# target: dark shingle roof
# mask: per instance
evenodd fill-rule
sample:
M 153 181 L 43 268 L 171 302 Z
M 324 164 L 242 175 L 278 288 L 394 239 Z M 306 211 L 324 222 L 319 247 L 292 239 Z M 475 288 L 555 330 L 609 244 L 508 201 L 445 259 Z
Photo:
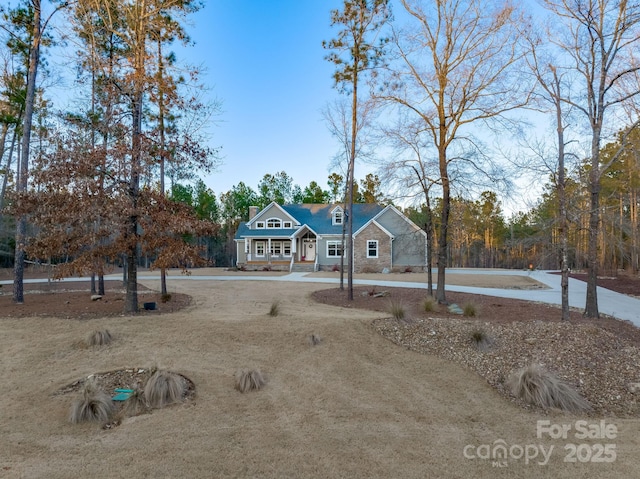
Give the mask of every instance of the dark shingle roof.
M 299 204 L 295 205 L 283 205 L 282 208 L 293 217 L 302 224 L 307 224 L 314 231 L 319 234 L 341 234 L 342 230 L 342 225 L 332 225 L 332 211 L 337 207 L 343 205 L 329 204 Z M 353 231 L 357 230 L 385 208 L 376 204 L 354 204 L 351 221 L 353 222 Z
M 342 233 L 342 225 L 332 225 L 332 213 L 335 208 L 343 205 L 337 204 L 292 204 L 290 205 L 281 205 L 282 209 L 286 212 L 301 225 L 306 225 L 316 233 L 320 235 L 338 235 Z M 353 231 L 355 232 L 385 208 L 377 204 L 354 204 L 351 221 L 353 222 Z M 270 237 L 288 237 L 294 233 L 296 229 L 271 229 L 267 228 L 258 230 L 252 230 L 247 227 L 245 223 L 241 223 L 235 238 L 241 238 L 249 236 L 255 237 L 259 236 Z

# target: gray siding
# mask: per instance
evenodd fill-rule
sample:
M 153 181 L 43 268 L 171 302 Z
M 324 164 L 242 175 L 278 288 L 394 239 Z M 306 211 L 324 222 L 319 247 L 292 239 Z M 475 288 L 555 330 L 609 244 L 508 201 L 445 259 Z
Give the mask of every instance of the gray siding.
M 377 219 L 378 223 L 394 235 L 393 248 L 393 255 L 392 259 L 394 267 L 410 266 L 417 267 L 423 267 L 426 263 L 425 249 L 426 239 L 423 232 L 400 216 L 394 210 L 388 209 Z

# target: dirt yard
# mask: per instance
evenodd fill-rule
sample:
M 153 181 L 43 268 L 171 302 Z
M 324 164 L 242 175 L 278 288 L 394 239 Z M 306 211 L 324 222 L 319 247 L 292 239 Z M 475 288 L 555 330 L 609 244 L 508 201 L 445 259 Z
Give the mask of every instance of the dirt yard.
M 390 325 L 388 312 L 380 304 L 371 310 L 342 306 L 333 286 L 304 283 L 183 281 L 178 275 L 169 281 L 174 311 L 161 309 L 127 317 L 117 312 L 89 311 L 83 308 L 121 304 L 116 291 L 109 291 L 103 300 L 92 303 L 87 292 L 76 292 L 78 301 L 64 293 L 37 295 L 47 299 L 32 311 L 36 295 L 30 293 L 18 312 L 9 315 L 6 286 L 0 298 L 0 366 L 3 372 L 4 399 L 0 414 L 0 478 L 236 477 L 303 478 L 363 477 L 512 478 L 636 477 L 639 465 L 640 419 L 620 413 L 573 415 L 527 409 L 507 398 L 469 365 L 445 359 L 409 343 L 411 329 L 423 324 L 407 306 L 411 320 L 392 327 L 407 328 L 407 345 L 382 337 L 380 324 Z M 117 427 L 106 431 L 97 424 L 73 425 L 66 421 L 74 393 L 59 393 L 67 386 L 94 373 L 157 366 L 171 369 L 193 380 L 196 390 L 194 401 L 126 419 Z M 456 301 L 475 300 L 479 322 L 507 326 L 515 319 L 536 318 L 528 324 L 551 325 L 558 310 L 541 305 L 451 296 Z M 263 391 L 242 394 L 233 389 L 233 372 L 244 367 L 259 368 L 269 379 Z M 109 328 L 116 340 L 108 347 L 82 348 L 77 346 L 92 330 Z M 592 335 L 634 342 L 634 331 L 613 326 L 611 330 L 590 330 Z M 497 446 L 507 446 L 506 460 L 496 459 L 490 451 Z M 273 318 L 267 314 L 276 297 L 281 314 Z M 322 304 L 312 297 L 322 291 L 334 304 Z M 311 333 L 324 339 L 317 347 L 308 344 Z M 142 281 L 149 290 L 158 289 L 158 281 Z M 566 436 L 553 438 L 548 433 L 564 429 Z M 368 289 L 358 296 L 371 306 Z M 548 348 L 539 335 L 534 347 Z M 451 321 L 442 311 L 435 319 Z M 592 350 L 594 361 L 599 361 L 598 350 Z

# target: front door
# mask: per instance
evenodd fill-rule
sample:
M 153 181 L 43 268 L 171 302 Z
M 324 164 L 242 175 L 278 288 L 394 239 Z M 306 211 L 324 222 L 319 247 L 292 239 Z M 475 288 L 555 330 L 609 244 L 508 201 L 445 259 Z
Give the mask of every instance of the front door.
M 302 259 L 305 261 L 315 261 L 316 255 L 316 239 L 303 239 L 302 252 Z

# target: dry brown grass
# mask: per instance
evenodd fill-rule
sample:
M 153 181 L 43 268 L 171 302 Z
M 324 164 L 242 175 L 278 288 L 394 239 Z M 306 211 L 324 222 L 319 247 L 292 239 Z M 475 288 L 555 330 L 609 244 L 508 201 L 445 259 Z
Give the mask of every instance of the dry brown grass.
M 84 349 L 70 348 L 70 338 L 83 338 L 90 330 L 104 325 L 104 319 L 72 320 L 61 318 L 26 317 L 0 319 L 0 345 L 4 393 L 0 416 L 0 476 L 7 479 L 30 478 L 65 479 L 72 477 L 110 478 L 117 477 L 258 477 L 270 479 L 347 477 L 356 479 L 385 478 L 456 478 L 493 479 L 635 477 L 640 466 L 640 420 L 605 418 L 618 427 L 616 462 L 610 464 L 564 463 L 563 442 L 536 438 L 536 420 L 543 419 L 572 424 L 579 418 L 596 423 L 599 418 L 527 411 L 499 395 L 485 380 L 465 367 L 429 354 L 417 354 L 380 337 L 370 323 L 389 314 L 317 304 L 309 297 L 313 291 L 328 287 L 319 284 L 227 281 L 216 282 L 179 279 L 170 278 L 172 291 L 194 295 L 192 305 L 182 312 L 142 317 L 109 317 L 109 327 L 121 337 L 108 348 Z M 72 425 L 66 421 L 72 396 L 55 394 L 60 388 L 91 373 L 147 364 L 153 361 L 184 374 L 197 384 L 198 396 L 192 405 L 166 408 L 123 420 L 121 425 L 105 432 L 97 424 Z M 491 444 L 501 437 L 511 445 L 541 444 L 556 447 L 547 466 L 513 460 L 506 468 L 493 468 L 490 461 L 465 459 L 462 449 L 467 445 Z M 258 365 L 269 374 L 269 385 L 258 394 L 239 394 L 232 385 L 234 371 L 241 365 Z M 266 310 L 276 294 L 287 313 L 265 321 Z M 311 348 L 304 339 L 312 332 L 322 332 L 322 347 Z M 147 285 L 157 289 L 160 281 L 146 281 Z

